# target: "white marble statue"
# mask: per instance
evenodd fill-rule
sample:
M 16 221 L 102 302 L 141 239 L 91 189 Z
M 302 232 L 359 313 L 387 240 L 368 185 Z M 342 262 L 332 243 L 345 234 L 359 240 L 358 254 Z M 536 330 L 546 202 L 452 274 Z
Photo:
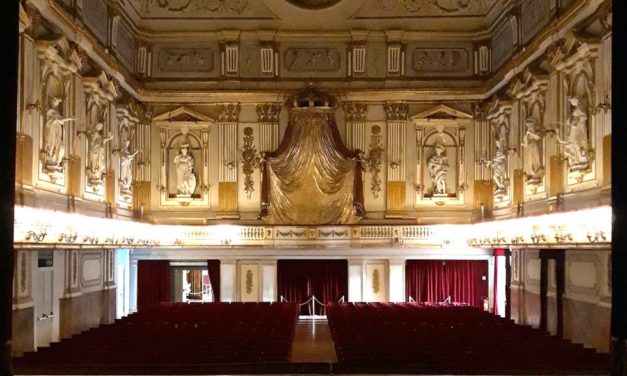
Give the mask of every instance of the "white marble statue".
M 125 140 L 122 148 L 120 151 L 120 180 L 119 178 L 120 192 L 128 194 L 131 192 L 132 178 L 132 161 L 139 151 L 135 151 L 134 153 L 130 153 L 130 140 Z
M 176 165 L 177 179 L 177 194 L 180 196 L 191 196 L 194 192 L 196 188 L 196 178 L 193 171 L 194 164 L 194 160 L 191 154 L 189 154 L 189 145 L 185 143 L 181 144 L 179 153 L 174 158 L 174 164 Z
M 63 118 L 60 111 L 62 99 L 58 97 L 49 97 L 48 102 L 48 109 L 46 115 L 46 123 L 44 133 L 44 149 L 42 157 L 44 169 L 51 171 L 61 171 L 62 169 L 61 164 L 65 154 L 65 149 L 63 143 L 64 128 L 64 123 L 74 120 L 71 118 Z
M 105 144 L 112 139 L 111 137 L 103 138 L 103 131 L 104 125 L 102 122 L 98 122 L 87 131 L 88 137 L 88 164 L 87 168 L 88 176 L 88 182 L 93 186 L 102 184 L 102 177 L 104 173 L 106 161 L 105 158 Z
M 588 145 L 588 115 L 582 108 L 582 104 L 580 98 L 576 97 L 569 97 L 568 99 L 570 106 L 570 114 L 567 123 L 568 131 L 567 140 L 562 140 L 558 135 L 558 142 L 564 145 L 564 153 L 568 161 L 569 171 L 580 171 L 588 169 L 590 163 Z
M 506 194 L 507 190 L 507 185 L 508 181 L 507 174 L 507 152 L 505 147 L 501 139 L 496 139 L 495 142 L 496 147 L 495 154 L 493 158 L 490 162 L 492 167 L 493 173 L 493 179 L 495 186 L 495 195 L 500 196 Z
M 428 168 L 433 185 L 433 189 L 432 190 L 434 195 L 447 195 L 446 182 L 449 166 L 448 159 L 445 153 L 445 149 L 443 145 L 437 142 L 433 149 L 434 154 L 429 157 L 427 161 Z
M 542 137 L 540 133 L 541 131 L 537 129 L 538 120 L 534 117 L 530 117 L 525 120 L 526 128 L 526 132 L 523 138 L 521 145 L 524 151 L 524 173 L 527 179 L 527 184 L 539 184 L 544 176 L 545 169 L 541 159 L 541 143 Z

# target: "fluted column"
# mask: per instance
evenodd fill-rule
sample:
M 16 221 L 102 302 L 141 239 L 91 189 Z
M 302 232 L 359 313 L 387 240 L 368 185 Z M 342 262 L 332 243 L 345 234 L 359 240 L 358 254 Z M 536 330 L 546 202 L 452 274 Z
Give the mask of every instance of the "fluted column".
M 347 148 L 351 150 L 361 150 L 362 152 L 366 152 L 367 146 L 366 114 L 367 110 L 367 104 L 364 103 L 348 102 L 343 105 L 345 114 L 346 130 L 345 140 Z
M 262 104 L 258 104 L 256 110 L 258 115 L 259 129 L 259 152 L 270 152 L 275 150 L 279 144 L 279 117 L 281 109 L 281 103 L 264 103 Z
M 386 102 L 384 105 L 386 114 L 387 124 L 387 160 L 388 164 L 387 173 L 387 208 L 385 218 L 395 218 L 402 217 L 404 213 L 406 190 L 405 155 L 406 129 L 409 109 L 407 103 L 397 102 Z
M 237 141 L 237 129 L 239 118 L 240 107 L 239 103 L 231 103 L 219 105 L 219 117 L 218 121 L 219 141 L 219 181 L 218 186 L 219 200 L 218 217 L 225 218 L 239 218 L 237 199 L 238 158 Z

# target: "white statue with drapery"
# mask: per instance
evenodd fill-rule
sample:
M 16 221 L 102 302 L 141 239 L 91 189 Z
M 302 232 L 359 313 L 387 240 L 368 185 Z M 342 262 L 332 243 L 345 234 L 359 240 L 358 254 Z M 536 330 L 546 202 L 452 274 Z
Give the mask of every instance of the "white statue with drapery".
M 534 117 L 530 117 L 525 120 L 526 128 L 526 132 L 524 136 L 521 145 L 524 151 L 524 173 L 527 179 L 527 184 L 537 184 L 541 183 L 545 169 L 541 159 L 541 145 L 542 135 L 540 134 L 541 130 L 538 129 L 538 120 Z
M 105 150 L 105 144 L 113 138 L 110 135 L 106 138 L 103 137 L 104 124 L 100 121 L 99 121 L 91 127 L 87 132 L 88 136 L 88 165 L 87 169 L 88 181 L 91 185 L 101 185 L 106 163 Z
M 446 148 L 438 141 L 433 149 L 433 153 L 427 160 L 428 169 L 433 185 L 432 191 L 434 195 L 447 195 L 446 183 L 449 166 L 448 158 L 446 155 Z
M 493 158 L 489 160 L 482 159 L 481 163 L 485 164 L 487 166 L 492 168 L 492 176 L 495 187 L 494 188 L 494 196 L 503 196 L 507 194 L 507 185 L 509 184 L 508 173 L 508 152 L 507 141 L 508 129 L 506 123 L 502 122 L 495 131 L 494 136 L 494 141 L 495 149 Z
M 176 166 L 177 180 L 177 196 L 184 197 L 188 197 L 192 195 L 196 188 L 197 181 L 193 170 L 194 166 L 194 158 L 189 152 L 189 147 L 188 136 L 184 134 L 181 141 L 179 153 L 174 158 L 174 165 Z
M 64 123 L 74 120 L 71 118 L 63 118 L 60 109 L 62 103 L 62 99 L 55 96 L 48 97 L 48 108 L 46 114 L 46 121 L 44 137 L 44 149 L 42 154 L 43 166 L 44 169 L 54 171 L 62 171 L 61 164 L 65 155 L 65 148 L 63 144 L 64 127 Z
M 580 171 L 588 169 L 590 162 L 589 156 L 588 133 L 588 114 L 582 109 L 584 100 L 574 96 L 568 98 L 570 109 L 570 114 L 566 124 L 568 128 L 568 134 L 566 140 L 562 140 L 558 134 L 558 142 L 564 145 L 564 153 L 568 161 L 569 171 Z
M 132 176 L 132 161 L 139 151 L 136 150 L 133 154 L 130 151 L 130 140 L 125 140 L 123 145 L 120 151 L 120 178 L 119 183 L 121 192 L 127 194 L 131 194 Z

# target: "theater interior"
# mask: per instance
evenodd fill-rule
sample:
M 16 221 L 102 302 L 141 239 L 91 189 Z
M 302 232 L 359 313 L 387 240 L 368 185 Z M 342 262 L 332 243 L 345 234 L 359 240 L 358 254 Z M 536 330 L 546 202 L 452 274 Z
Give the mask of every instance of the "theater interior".
M 8 161 L 1 176 L 2 244 L 12 245 L 2 252 L 2 374 L 571 374 L 626 375 L 626 260 L 619 250 L 627 244 L 620 172 L 612 175 L 612 160 L 624 150 L 612 135 L 612 114 L 613 4 L 608 0 L 18 0 L 3 29 L 15 38 L 14 71 L 8 65 L 3 78 L 8 94 L 3 110 L 9 133 L 0 160 Z

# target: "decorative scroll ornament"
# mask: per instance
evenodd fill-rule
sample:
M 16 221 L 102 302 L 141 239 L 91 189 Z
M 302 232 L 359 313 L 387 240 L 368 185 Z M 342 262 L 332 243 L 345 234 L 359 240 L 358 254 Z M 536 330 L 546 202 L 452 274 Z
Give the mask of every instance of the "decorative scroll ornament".
M 242 171 L 245 176 L 244 185 L 245 192 L 248 199 L 251 199 L 254 188 L 254 182 L 252 175 L 255 169 L 259 167 L 259 162 L 260 162 L 257 151 L 253 143 L 254 142 L 253 129 L 247 126 L 244 130 L 244 135 L 243 139 L 244 143 L 241 153 L 241 158 L 243 166 Z
M 374 269 L 372 277 L 372 289 L 374 294 L 375 294 L 379 293 L 380 287 L 380 274 L 378 269 Z
M 573 96 L 568 98 L 570 109 L 570 114 L 566 124 L 567 128 L 565 131 L 568 134 L 565 140 L 562 139 L 557 135 L 558 142 L 564 146 L 564 153 L 567 159 L 570 172 L 579 171 L 584 171 L 588 169 L 590 164 L 590 152 L 588 142 L 588 114 L 583 110 L 587 107 L 583 105 L 585 99 Z
M 371 128 L 371 135 L 368 153 L 362 157 L 368 172 L 372 175 L 371 180 L 371 191 L 375 200 L 378 196 L 381 191 L 381 178 L 380 176 L 384 150 L 382 147 L 382 143 L 381 126 L 376 125 Z
M 246 290 L 246 294 L 249 295 L 252 293 L 253 283 L 253 274 L 252 270 L 248 269 L 247 268 L 246 275 L 245 286 Z

